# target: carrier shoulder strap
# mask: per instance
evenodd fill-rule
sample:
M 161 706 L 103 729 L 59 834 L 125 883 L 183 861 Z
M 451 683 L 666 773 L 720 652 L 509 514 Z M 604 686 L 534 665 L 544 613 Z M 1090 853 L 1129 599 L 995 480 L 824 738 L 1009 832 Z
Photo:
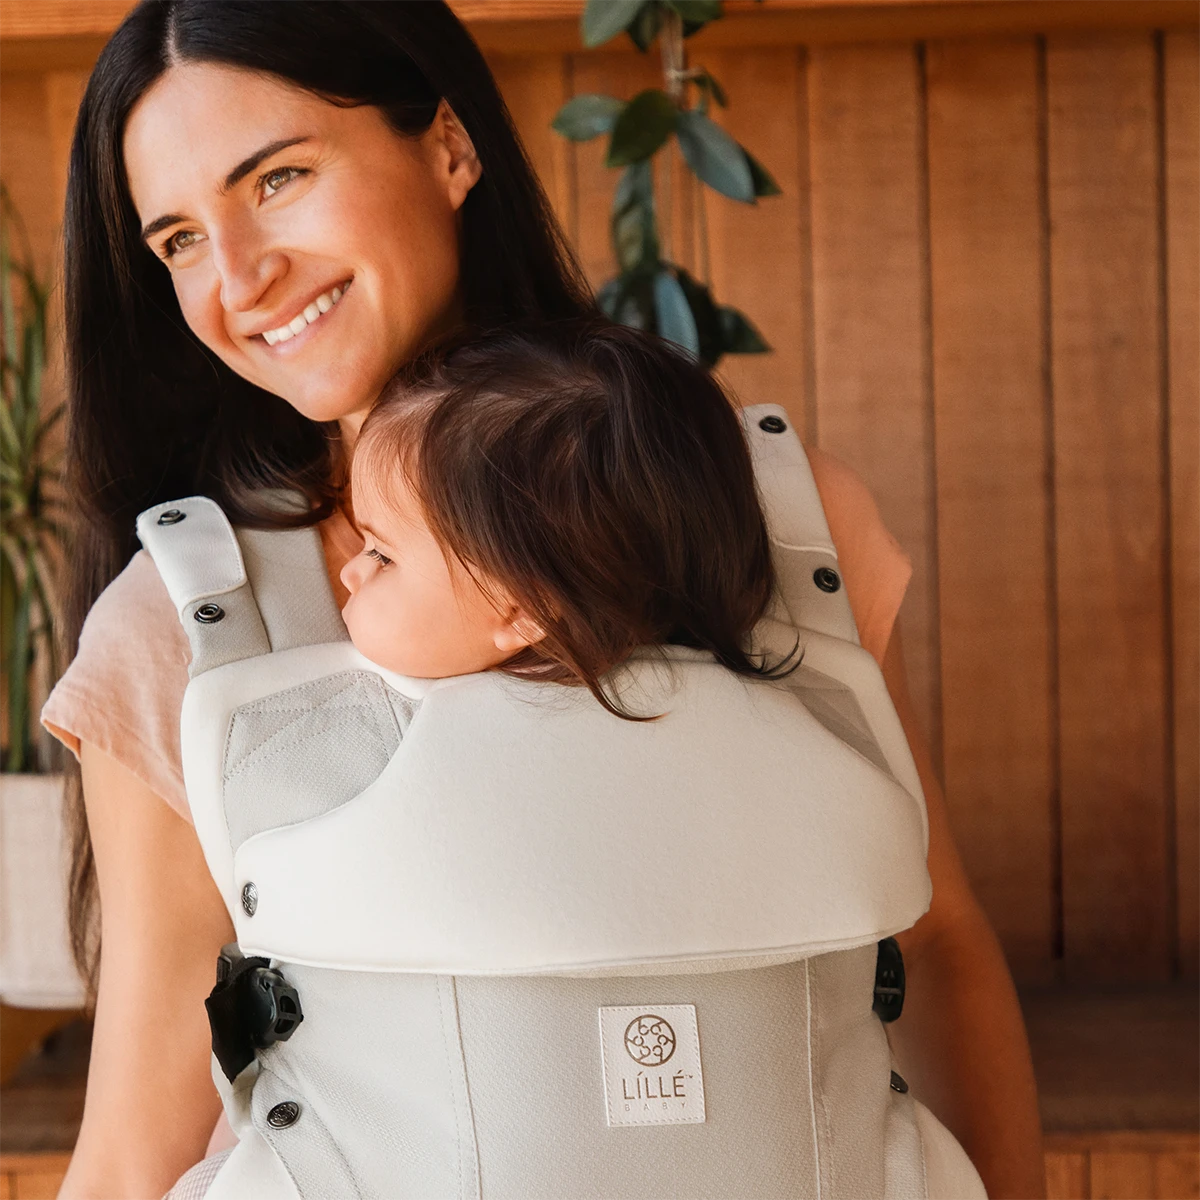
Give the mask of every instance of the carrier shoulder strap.
M 314 528 L 268 531 L 234 528 L 218 505 L 208 497 L 196 496 L 157 505 L 139 515 L 136 532 L 153 558 L 187 633 L 192 647 L 191 676 L 228 663 L 302 645 L 344 641 L 348 636 L 329 586 L 319 532 Z M 781 406 L 761 405 L 743 409 L 741 415 L 772 545 L 778 587 L 769 616 L 783 624 L 859 645 L 858 633 L 842 581 L 837 557 L 808 459 Z
M 775 609 L 767 615 L 796 628 L 809 630 L 858 645 L 860 640 L 838 565 L 838 559 L 807 455 L 782 406 L 767 404 L 743 408 L 740 413 L 747 440 L 771 543 L 777 583 Z
M 221 508 L 208 497 L 196 496 L 156 505 L 137 517 L 138 538 L 153 558 L 192 645 L 191 677 L 231 662 L 298 646 L 349 640 L 328 582 L 320 535 L 315 527 L 269 531 L 233 528 Z

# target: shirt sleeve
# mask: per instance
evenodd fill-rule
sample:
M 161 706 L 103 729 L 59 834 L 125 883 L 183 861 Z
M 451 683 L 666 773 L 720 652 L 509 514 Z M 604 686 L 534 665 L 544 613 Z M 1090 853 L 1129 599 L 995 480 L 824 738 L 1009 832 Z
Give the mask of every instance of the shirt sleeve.
M 859 476 L 849 467 L 823 450 L 805 447 L 822 502 L 862 645 L 881 665 L 912 573 L 911 561 L 885 526 L 873 497 Z
M 95 602 L 81 631 L 77 654 L 47 700 L 40 717 L 45 727 L 78 757 L 81 743 L 87 742 L 121 763 L 190 822 L 181 766 L 180 719 L 190 657 L 188 639 L 151 557 L 140 550 Z

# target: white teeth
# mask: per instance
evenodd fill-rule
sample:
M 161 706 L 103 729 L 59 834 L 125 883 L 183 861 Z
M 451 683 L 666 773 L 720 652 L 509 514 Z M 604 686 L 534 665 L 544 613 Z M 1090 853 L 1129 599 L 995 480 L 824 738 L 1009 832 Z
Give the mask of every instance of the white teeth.
M 337 304 L 345 293 L 341 286 L 335 286 L 330 292 L 322 293 L 299 314 L 286 324 L 276 329 L 265 331 L 261 335 L 268 345 L 272 345 L 289 340 Z

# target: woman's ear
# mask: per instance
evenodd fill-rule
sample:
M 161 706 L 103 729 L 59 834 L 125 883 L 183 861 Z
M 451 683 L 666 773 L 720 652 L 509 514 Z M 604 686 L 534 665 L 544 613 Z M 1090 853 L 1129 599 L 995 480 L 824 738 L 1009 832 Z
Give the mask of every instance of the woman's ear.
M 434 147 L 452 208 L 457 211 L 481 176 L 482 168 L 473 143 L 448 102 L 443 98 L 440 102 L 429 132 L 434 141 Z
M 493 631 L 493 640 L 498 650 L 507 655 L 511 655 L 543 640 L 546 634 L 542 627 L 518 606 L 513 606 Z

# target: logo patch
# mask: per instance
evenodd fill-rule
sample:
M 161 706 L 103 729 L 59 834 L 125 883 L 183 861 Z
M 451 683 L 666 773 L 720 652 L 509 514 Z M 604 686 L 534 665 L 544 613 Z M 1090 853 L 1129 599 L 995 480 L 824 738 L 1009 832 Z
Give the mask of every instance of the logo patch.
M 600 1039 L 608 1126 L 698 1123 L 706 1121 L 696 1009 L 691 1005 L 601 1007 L 599 1011 Z

